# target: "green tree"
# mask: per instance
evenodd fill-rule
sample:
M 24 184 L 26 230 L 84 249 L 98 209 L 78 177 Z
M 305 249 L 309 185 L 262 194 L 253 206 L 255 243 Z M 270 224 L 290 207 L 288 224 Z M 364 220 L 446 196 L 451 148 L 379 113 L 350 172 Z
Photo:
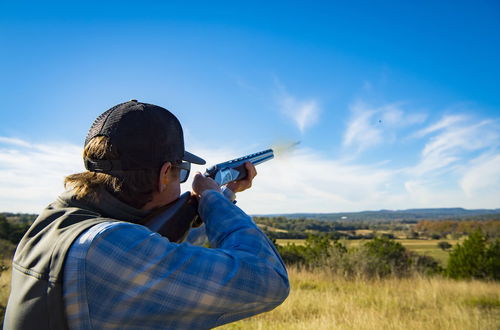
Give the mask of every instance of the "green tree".
M 487 264 L 486 268 L 488 271 L 489 277 L 496 280 L 500 280 L 500 239 L 496 239 L 495 241 L 490 244 L 486 252 L 486 264 Z
M 467 239 L 464 240 L 463 244 L 457 244 L 450 253 L 450 257 L 448 262 L 447 273 L 451 278 L 460 279 L 468 279 L 472 278 L 485 279 L 500 279 L 499 269 L 500 245 L 498 238 L 495 242 L 488 244 L 487 240 L 481 230 L 476 230 L 469 235 Z
M 4 215 L 0 215 L 0 239 L 7 240 L 17 245 L 28 229 L 29 229 L 30 225 L 26 223 L 12 223 L 8 221 Z
M 0 239 L 8 239 L 11 231 L 11 226 L 9 222 L 7 220 L 5 216 L 1 215 L 0 216 Z
M 290 244 L 283 246 L 275 244 L 284 262 L 289 265 L 297 264 L 309 267 L 323 267 L 326 261 L 331 255 L 333 251 L 343 253 L 347 253 L 347 248 L 337 241 L 333 241 L 326 235 L 309 235 L 304 245 L 300 245 Z

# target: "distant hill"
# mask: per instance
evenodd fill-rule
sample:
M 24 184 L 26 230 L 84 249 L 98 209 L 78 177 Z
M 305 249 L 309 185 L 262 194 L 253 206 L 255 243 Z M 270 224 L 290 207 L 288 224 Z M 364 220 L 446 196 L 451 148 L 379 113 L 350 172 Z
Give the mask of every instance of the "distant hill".
M 480 209 L 470 210 L 462 208 L 429 208 L 425 209 L 391 210 L 368 211 L 356 212 L 322 213 L 304 213 L 282 214 L 278 214 L 258 215 L 262 217 L 285 217 L 289 219 L 309 219 L 331 221 L 390 221 L 415 222 L 421 220 L 459 219 L 478 218 L 483 217 L 487 219 L 500 217 L 500 209 Z
M 289 219 L 304 219 L 328 221 L 355 222 L 368 222 L 372 221 L 379 222 L 403 222 L 414 223 L 420 220 L 441 220 L 445 219 L 466 220 L 488 220 L 500 218 L 500 209 L 478 209 L 470 210 L 462 208 L 428 208 L 424 209 L 392 210 L 365 211 L 357 212 L 321 213 L 266 214 L 252 215 L 259 217 L 267 217 L 272 218 L 283 217 Z M 5 216 L 10 222 L 25 223 L 31 223 L 38 216 L 35 214 L 0 212 L 0 216 Z

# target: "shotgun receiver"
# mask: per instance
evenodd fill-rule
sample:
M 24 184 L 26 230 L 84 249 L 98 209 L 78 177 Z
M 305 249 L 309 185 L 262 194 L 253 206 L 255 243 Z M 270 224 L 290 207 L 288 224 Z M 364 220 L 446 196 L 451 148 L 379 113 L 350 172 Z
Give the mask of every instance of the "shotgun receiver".
M 246 178 L 247 174 L 244 164 L 246 162 L 251 162 L 254 166 L 274 158 L 274 154 L 272 149 L 268 149 L 263 151 L 252 154 L 228 161 L 223 163 L 217 164 L 206 170 L 204 175 L 213 179 L 221 186 L 233 181 L 235 181 Z
M 184 240 L 192 227 L 198 227 L 202 224 L 202 220 L 198 213 L 198 200 L 189 192 L 185 192 L 175 201 L 158 209 L 144 219 L 142 223 L 151 230 L 157 232 L 168 239 L 172 242 L 180 243 Z M 204 174 L 207 177 L 211 177 L 220 186 L 224 185 L 231 182 L 243 179 L 248 175 L 244 165 L 247 162 L 257 165 L 274 158 L 274 154 L 272 149 L 266 150 L 221 163 L 215 165 L 206 170 Z

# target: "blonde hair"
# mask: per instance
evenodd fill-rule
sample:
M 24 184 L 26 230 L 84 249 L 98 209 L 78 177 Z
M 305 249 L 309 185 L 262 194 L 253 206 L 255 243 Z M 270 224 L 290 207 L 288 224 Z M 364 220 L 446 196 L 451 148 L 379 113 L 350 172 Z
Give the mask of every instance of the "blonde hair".
M 93 172 L 87 171 L 67 176 L 64 181 L 64 185 L 67 189 L 71 189 L 77 199 L 88 198 L 98 202 L 101 189 L 105 189 L 117 198 L 127 204 L 139 209 L 152 199 L 153 194 L 157 187 L 160 168 L 156 170 L 146 170 L 124 171 L 119 174 L 110 174 Z M 97 136 L 90 140 L 86 146 L 83 153 L 84 158 L 98 160 L 102 159 L 113 160 L 119 159 L 120 155 L 110 142 L 108 138 L 103 136 Z

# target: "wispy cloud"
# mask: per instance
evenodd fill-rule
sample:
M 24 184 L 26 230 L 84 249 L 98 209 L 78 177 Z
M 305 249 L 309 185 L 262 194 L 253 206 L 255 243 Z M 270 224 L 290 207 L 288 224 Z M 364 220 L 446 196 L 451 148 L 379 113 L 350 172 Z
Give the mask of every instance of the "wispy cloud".
M 420 130 L 415 133 L 415 137 L 423 137 L 429 134 L 442 129 L 448 128 L 458 123 L 462 122 L 466 120 L 466 117 L 463 115 L 448 115 L 436 123 L 433 124 L 425 128 Z
M 32 147 L 30 146 L 32 145 L 27 142 L 17 138 L 1 137 L 0 135 L 0 143 L 13 145 L 23 147 Z
M 343 139 L 343 145 L 346 147 L 353 147 L 361 152 L 371 147 L 384 143 L 391 143 L 396 140 L 398 131 L 405 129 L 409 126 L 423 123 L 427 116 L 423 113 L 408 113 L 402 110 L 402 106 L 398 104 L 389 104 L 378 107 L 374 107 L 361 101 L 356 101 L 350 107 L 351 118 L 348 123 Z
M 452 165 L 463 166 L 463 162 L 471 157 L 470 153 L 475 152 L 479 152 L 495 148 L 499 145 L 499 137 L 498 128 L 495 122 L 490 120 L 476 120 L 464 116 L 450 115 L 444 117 L 437 122 L 419 131 L 416 136 L 428 138 L 421 153 L 421 161 L 411 170 L 417 175 L 425 175 L 431 173 L 435 175 L 455 169 Z
M 303 134 L 306 130 L 306 129 L 314 125 L 319 120 L 320 108 L 316 99 L 309 99 L 301 100 L 289 94 L 283 85 L 276 80 L 276 86 L 278 87 L 277 102 L 282 113 L 291 118 L 299 130 Z
M 343 139 L 343 145 L 349 147 L 355 146 L 358 151 L 362 151 L 370 147 L 378 144 L 382 142 L 382 130 L 376 126 L 374 116 L 376 112 L 375 110 L 366 109 L 364 105 L 356 104 L 351 109 L 352 115 L 353 115 L 349 123 Z
M 496 199 L 496 202 L 500 208 L 499 196 L 495 192 L 500 186 L 500 154 L 484 154 L 479 157 L 471 161 L 469 167 L 465 169 L 462 179 L 460 181 L 460 185 L 468 197 L 471 198 L 479 194 Z
M 63 189 L 63 179 L 66 175 L 84 170 L 81 159 L 82 147 L 65 143 L 43 144 L 37 144 L 15 138 L 0 137 L 0 210 L 5 211 L 39 212 L 45 205 L 53 200 Z

